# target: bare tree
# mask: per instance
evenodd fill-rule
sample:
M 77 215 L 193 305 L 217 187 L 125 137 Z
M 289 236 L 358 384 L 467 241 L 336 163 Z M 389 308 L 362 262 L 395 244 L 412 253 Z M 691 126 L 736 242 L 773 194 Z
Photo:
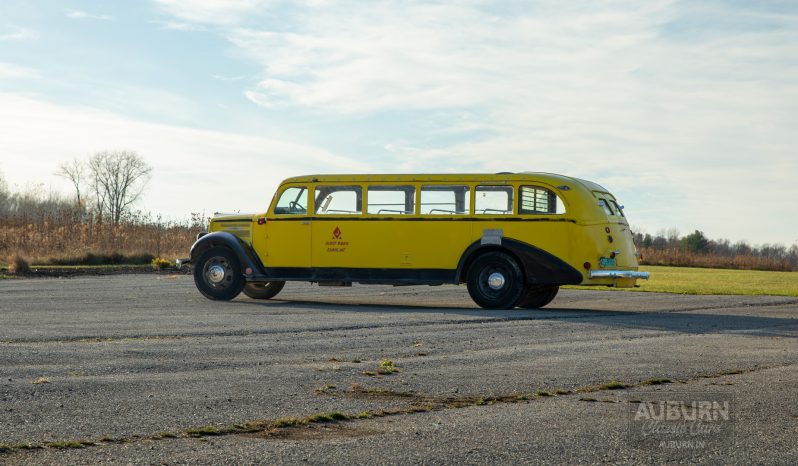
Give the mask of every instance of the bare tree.
M 81 187 L 86 177 L 86 166 L 84 162 L 77 158 L 76 158 L 71 161 L 61 163 L 55 173 L 58 176 L 67 179 L 72 183 L 76 193 L 76 200 L 79 208 L 83 208 L 83 200 L 81 197 Z
M 6 213 L 8 209 L 8 199 L 10 195 L 4 178 L 0 172 L 0 214 Z
M 95 193 L 98 211 L 109 215 L 114 224 L 118 224 L 134 203 L 139 200 L 151 176 L 152 168 L 136 153 L 132 151 L 105 151 L 97 153 L 89 159 L 88 167 L 92 189 Z

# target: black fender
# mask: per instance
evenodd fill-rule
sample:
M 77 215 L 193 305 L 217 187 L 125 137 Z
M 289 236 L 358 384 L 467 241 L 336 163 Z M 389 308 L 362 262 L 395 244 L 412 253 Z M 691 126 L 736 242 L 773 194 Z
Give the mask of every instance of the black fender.
M 236 254 L 241 264 L 244 275 L 247 279 L 260 275 L 264 275 L 264 269 L 257 255 L 250 245 L 246 244 L 233 234 L 223 231 L 218 231 L 201 236 L 192 246 L 190 252 L 190 259 L 192 264 L 196 265 L 200 255 L 207 250 L 213 247 L 220 246 L 228 247 Z M 246 269 L 251 269 L 252 273 L 246 273 Z
M 465 281 L 468 267 L 475 257 L 485 252 L 492 251 L 508 252 L 518 260 L 524 270 L 528 284 L 549 284 L 554 285 L 579 284 L 584 280 L 581 273 L 563 260 L 548 252 L 527 243 L 509 238 L 501 238 L 501 244 L 482 244 L 481 240 L 474 242 L 464 251 L 458 264 L 457 273 L 457 282 Z

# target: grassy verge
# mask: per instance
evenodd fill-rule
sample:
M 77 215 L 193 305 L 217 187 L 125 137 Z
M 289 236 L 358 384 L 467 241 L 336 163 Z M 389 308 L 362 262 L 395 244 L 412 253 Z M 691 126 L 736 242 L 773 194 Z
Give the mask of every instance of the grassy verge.
M 148 264 L 110 264 L 108 265 L 30 265 L 31 269 L 38 270 L 103 270 L 107 269 L 111 270 L 120 269 L 150 269 L 153 267 Z
M 39 277 L 63 277 L 118 274 L 141 273 L 174 273 L 178 272 L 182 273 L 187 272 L 187 267 L 179 271 L 172 266 L 161 268 L 157 268 L 152 265 L 132 264 L 115 264 L 113 265 L 31 265 L 29 272 L 22 274 L 13 274 L 9 273 L 7 267 L 0 266 L 0 280 L 5 279 Z
M 566 287 L 571 289 L 618 290 L 705 295 L 713 294 L 726 295 L 763 295 L 798 296 L 798 272 L 781 272 L 740 270 L 654 266 L 642 266 L 640 270 L 651 272 L 651 279 L 638 281 L 640 288 L 628 289 L 622 289 L 598 287 Z

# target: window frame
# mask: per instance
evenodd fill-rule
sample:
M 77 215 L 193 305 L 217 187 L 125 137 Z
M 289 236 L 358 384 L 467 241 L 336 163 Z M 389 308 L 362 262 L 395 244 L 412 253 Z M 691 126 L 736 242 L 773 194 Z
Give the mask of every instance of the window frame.
M 567 214 L 568 210 L 566 206 L 565 201 L 561 196 L 559 196 L 555 190 L 541 184 L 525 184 L 523 183 L 518 185 L 517 196 L 517 216 L 528 215 L 534 216 L 545 215 L 557 215 L 561 216 Z M 546 212 L 526 211 L 522 206 L 523 199 L 522 192 L 523 188 L 531 188 L 545 191 L 555 198 L 555 212 Z M 561 204 L 563 209 L 561 213 L 556 212 L 557 201 Z
M 613 209 L 608 200 L 603 197 L 598 199 L 597 205 L 601 208 L 603 213 L 608 216 L 614 216 L 616 215 Z
M 334 217 L 338 216 L 347 217 L 361 217 L 366 214 L 363 208 L 365 204 L 365 199 L 363 195 L 364 187 L 363 183 L 342 182 L 344 183 L 328 182 L 317 183 L 312 185 L 313 191 L 313 196 L 311 196 L 313 201 L 313 207 L 312 216 L 329 217 Z M 321 213 L 318 211 L 319 203 L 317 203 L 319 188 L 354 188 L 350 190 L 355 191 L 355 207 L 357 208 L 359 202 L 360 210 L 351 213 L 339 211 L 331 213 Z M 348 189 L 337 189 L 337 191 L 345 191 Z M 358 195 L 357 188 L 360 191 Z
M 471 215 L 476 216 L 488 216 L 492 215 L 502 217 L 517 216 L 516 203 L 514 198 L 516 195 L 516 185 L 512 184 L 504 184 L 478 183 L 473 186 L 473 194 L 471 210 Z M 478 212 L 476 204 L 477 199 L 477 195 L 479 188 L 497 188 L 493 191 L 502 191 L 507 190 L 510 195 L 508 201 L 509 212 L 504 213 L 494 212 Z
M 614 215 L 620 217 L 625 218 L 625 214 L 623 212 L 623 207 L 619 204 L 618 204 L 616 200 L 612 198 L 611 197 L 609 201 L 613 209 Z
M 378 183 L 372 183 L 362 184 L 364 195 L 363 201 L 364 209 L 363 208 L 364 215 L 380 217 L 404 217 L 413 216 L 418 214 L 418 196 L 419 190 L 416 184 L 410 183 Z M 396 191 L 405 190 L 405 207 L 407 207 L 407 196 L 408 188 L 412 188 L 412 195 L 413 209 L 409 211 L 405 209 L 404 213 L 395 212 L 383 213 L 369 213 L 368 210 L 370 205 L 369 192 L 373 188 L 397 188 Z M 385 189 L 385 191 L 390 191 L 390 189 Z
M 472 185 L 467 183 L 435 183 L 423 184 L 419 184 L 418 195 L 417 210 L 418 214 L 422 216 L 441 217 L 445 218 L 452 217 L 456 217 L 458 218 L 473 215 L 473 194 L 474 190 Z M 437 191 L 451 191 L 455 196 L 455 211 L 452 213 L 431 213 L 433 212 L 422 213 L 422 208 L 421 195 L 425 188 L 441 188 Z M 457 197 L 457 192 L 454 190 L 445 188 L 465 188 L 464 191 L 467 190 L 467 197 L 464 202 L 467 200 L 468 204 L 468 209 L 464 209 L 462 213 L 458 213 L 456 209 Z M 431 191 L 436 191 L 436 189 L 432 189 Z
M 274 204 L 269 211 L 273 216 L 282 216 L 293 217 L 302 216 L 306 217 L 310 215 L 310 210 L 311 206 L 310 204 L 311 198 L 310 194 L 312 187 L 310 184 L 293 184 L 289 185 L 286 185 L 276 193 L 273 203 Z M 289 190 L 295 188 L 304 188 L 305 192 L 304 194 L 306 202 L 304 214 L 285 212 L 277 212 L 278 205 L 281 200 L 283 195 Z

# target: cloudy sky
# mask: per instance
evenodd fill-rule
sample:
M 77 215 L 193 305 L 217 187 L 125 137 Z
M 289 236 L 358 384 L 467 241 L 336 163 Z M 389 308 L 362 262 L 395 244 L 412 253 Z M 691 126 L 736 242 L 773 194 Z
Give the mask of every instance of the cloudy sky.
M 140 208 L 181 219 L 191 212 L 264 210 L 280 178 L 311 173 L 548 171 L 598 181 L 619 196 L 636 228 L 652 233 L 674 227 L 684 234 L 701 228 L 709 237 L 790 244 L 798 241 L 798 3 L 792 1 L 608 1 L 260 0 L 164 0 L 140 1 L 2 0 L 0 7 L 0 172 L 10 185 L 24 188 L 37 184 L 68 193 L 68 184 L 53 175 L 59 162 L 109 149 L 137 150 L 154 168 L 154 176 Z

